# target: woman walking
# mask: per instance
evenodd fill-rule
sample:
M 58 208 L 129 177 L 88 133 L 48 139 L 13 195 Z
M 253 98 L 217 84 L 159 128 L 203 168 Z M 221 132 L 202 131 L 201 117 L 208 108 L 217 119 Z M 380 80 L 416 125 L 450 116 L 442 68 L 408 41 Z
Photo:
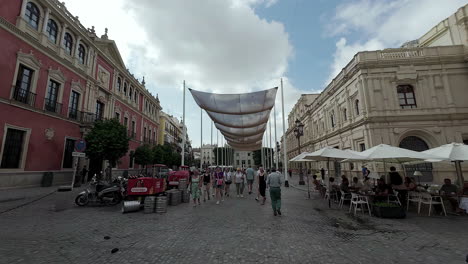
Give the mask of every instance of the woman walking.
M 243 172 L 242 172 L 240 168 L 237 168 L 237 172 L 235 174 L 235 180 L 237 193 L 237 197 L 242 197 L 243 199 L 244 182 L 245 176 Z
M 215 174 L 214 180 L 216 188 L 216 197 L 217 201 L 216 204 L 219 204 L 221 199 L 222 199 L 222 192 L 224 184 L 224 175 L 222 170 L 218 167 Z
M 259 201 L 260 196 L 262 197 L 262 201 L 261 205 L 264 205 L 266 200 L 266 193 L 265 195 L 266 187 L 266 177 L 263 168 L 260 168 L 259 173 L 258 171 L 256 182 L 258 182 L 257 195 L 256 200 Z
M 224 193 L 226 197 L 229 197 L 230 185 L 231 187 L 233 174 L 234 172 L 231 170 L 233 169 L 226 169 L 225 173 L 224 174 L 225 186 Z
M 197 201 L 198 199 L 198 205 L 201 205 L 200 198 L 200 192 L 202 180 L 201 182 L 200 177 L 198 170 L 194 170 L 196 171 L 191 172 L 190 182 L 189 185 L 190 185 L 189 189 L 190 189 L 193 201 L 193 206 L 196 207 Z
M 204 189 L 204 193 L 203 198 L 204 196 L 204 201 L 205 203 L 207 199 L 210 200 L 210 188 L 212 187 L 211 184 L 211 171 L 212 170 L 208 169 L 203 173 L 203 181 Z

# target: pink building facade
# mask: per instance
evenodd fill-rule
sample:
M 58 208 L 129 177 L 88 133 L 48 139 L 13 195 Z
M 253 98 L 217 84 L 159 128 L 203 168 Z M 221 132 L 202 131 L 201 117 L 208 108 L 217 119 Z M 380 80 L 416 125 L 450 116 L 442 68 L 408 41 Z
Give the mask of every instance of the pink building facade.
M 107 32 L 99 38 L 92 29 L 87 29 L 57 0 L 26 0 L 20 1 L 0 0 L 0 95 L 0 188 L 10 188 L 40 185 L 44 172 L 54 172 L 54 184 L 70 183 L 73 173 L 73 161 L 72 154 L 75 142 L 82 138 L 96 120 L 101 119 L 116 118 L 128 128 L 128 134 L 131 138 L 129 152 L 119 161 L 114 170 L 118 174 L 126 170 L 136 170 L 140 168 L 131 160 L 132 152 L 143 143 L 156 144 L 158 135 L 160 104 L 158 98 L 153 96 L 145 87 L 145 80 L 139 81 L 127 70 L 114 41 L 108 39 Z M 87 165 L 91 172 L 102 170 L 106 163 L 97 163 L 82 158 L 79 167 Z

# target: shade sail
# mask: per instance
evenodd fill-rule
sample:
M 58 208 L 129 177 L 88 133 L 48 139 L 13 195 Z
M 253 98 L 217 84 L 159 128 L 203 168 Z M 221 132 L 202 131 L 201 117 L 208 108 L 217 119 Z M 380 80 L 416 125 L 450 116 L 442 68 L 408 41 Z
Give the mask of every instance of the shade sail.
M 220 130 L 223 134 L 224 135 L 232 137 L 243 137 L 257 135 L 263 135 L 263 134 L 266 129 L 266 122 L 265 124 L 254 127 L 248 128 L 237 128 L 229 127 L 219 124 L 215 123 L 216 128 Z
M 266 129 L 266 125 L 269 119 L 271 111 L 274 105 L 277 91 L 277 87 L 267 90 L 249 93 L 239 94 L 220 94 L 208 93 L 189 89 L 196 103 L 207 112 L 208 116 L 212 119 L 216 127 L 226 139 L 227 144 L 236 149 L 241 150 L 255 150 L 261 148 L 263 135 Z
M 272 108 L 275 102 L 277 87 L 271 89 L 262 91 L 240 94 L 217 94 L 198 91 L 191 89 L 189 89 L 198 105 L 205 110 L 225 114 L 242 114 L 257 113 Z

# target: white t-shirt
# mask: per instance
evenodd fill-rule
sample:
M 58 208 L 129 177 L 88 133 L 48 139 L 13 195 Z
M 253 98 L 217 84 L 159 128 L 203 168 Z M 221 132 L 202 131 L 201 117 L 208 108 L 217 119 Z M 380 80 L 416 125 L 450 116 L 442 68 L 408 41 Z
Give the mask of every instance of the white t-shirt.
M 232 177 L 232 172 L 224 172 L 224 175 L 225 181 L 231 181 Z
M 243 173 L 239 172 L 236 172 L 235 175 L 235 182 L 237 183 L 241 183 L 243 182 L 243 178 L 241 177 L 243 177 Z

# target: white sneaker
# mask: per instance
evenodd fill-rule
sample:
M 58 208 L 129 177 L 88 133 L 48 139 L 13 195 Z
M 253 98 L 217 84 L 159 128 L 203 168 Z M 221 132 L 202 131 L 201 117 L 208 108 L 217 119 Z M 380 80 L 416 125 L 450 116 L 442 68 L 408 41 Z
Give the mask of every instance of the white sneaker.
M 221 202 L 217 201 L 216 204 L 219 205 L 219 203 Z
M 242 196 L 241 194 L 241 198 L 244 198 L 243 194 Z

